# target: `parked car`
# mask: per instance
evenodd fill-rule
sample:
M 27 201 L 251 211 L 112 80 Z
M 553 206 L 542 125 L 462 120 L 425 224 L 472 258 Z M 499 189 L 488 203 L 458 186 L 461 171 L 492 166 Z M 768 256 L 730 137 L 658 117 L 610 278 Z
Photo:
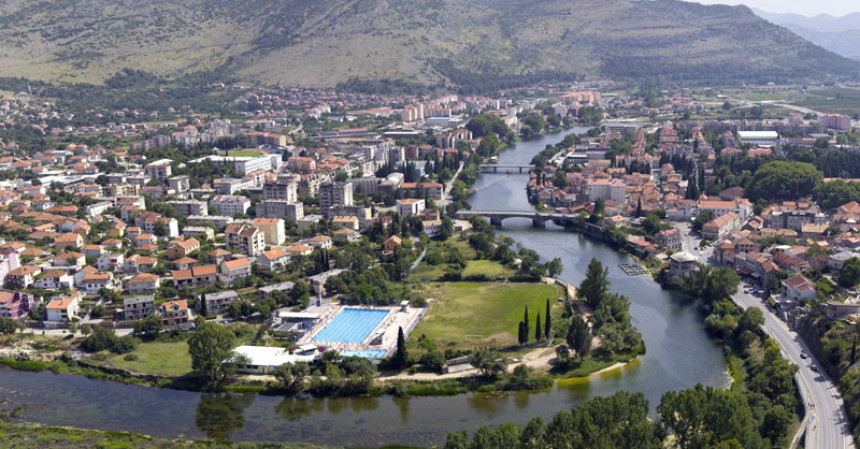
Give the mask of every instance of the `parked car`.
M 813 364 L 811 366 L 810 364 L 810 369 L 815 372 L 819 371 L 818 370 L 818 369 L 817 365 Z
M 806 359 L 808 357 L 805 352 L 802 352 L 800 355 L 800 356 L 802 359 Z

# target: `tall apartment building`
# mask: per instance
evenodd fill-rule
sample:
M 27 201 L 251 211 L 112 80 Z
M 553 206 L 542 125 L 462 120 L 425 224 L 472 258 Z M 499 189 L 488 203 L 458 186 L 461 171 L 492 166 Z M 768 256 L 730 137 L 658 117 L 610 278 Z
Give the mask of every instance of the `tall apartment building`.
M 263 196 L 264 200 L 270 200 L 285 201 L 289 203 L 294 203 L 297 201 L 298 193 L 298 177 L 292 176 L 279 176 L 275 182 L 263 184 Z
M 208 205 L 206 202 L 197 200 L 187 200 L 183 201 L 168 201 L 168 203 L 174 207 L 178 213 L 186 217 L 191 216 L 204 216 L 208 215 Z
M 162 159 L 148 164 L 145 168 L 145 173 L 149 176 L 160 181 L 165 181 L 171 176 L 172 172 L 171 163 L 172 161 L 168 159 Z
M 353 205 L 353 186 L 351 183 L 341 182 L 331 182 L 320 186 L 319 195 L 319 204 L 322 209 L 329 208 L 334 206 L 349 205 Z
M 303 203 L 299 202 L 291 203 L 281 200 L 268 200 L 257 203 L 256 208 L 256 217 L 273 218 L 288 218 L 294 221 L 304 218 L 304 214 Z
M 242 223 L 233 223 L 228 225 L 225 231 L 225 235 L 227 242 L 227 248 L 237 250 L 249 256 L 254 257 L 262 253 L 265 249 L 265 235 L 258 228 Z
M 847 131 L 851 129 L 851 117 L 846 115 L 838 114 L 820 114 L 818 118 L 818 123 L 822 126 L 830 129 L 842 131 Z

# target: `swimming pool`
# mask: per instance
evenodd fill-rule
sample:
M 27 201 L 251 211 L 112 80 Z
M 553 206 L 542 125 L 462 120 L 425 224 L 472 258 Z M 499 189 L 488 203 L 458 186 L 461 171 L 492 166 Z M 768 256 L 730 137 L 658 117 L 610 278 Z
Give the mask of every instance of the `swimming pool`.
M 313 339 L 314 342 L 339 343 L 350 343 L 355 344 L 363 342 L 382 320 L 386 317 L 389 312 L 388 310 L 377 310 L 350 308 L 346 308 L 336 315 Z
M 383 359 L 387 355 L 388 351 L 383 349 L 367 349 L 365 350 L 343 350 L 340 354 L 344 357 L 361 357 L 370 360 L 378 360 Z

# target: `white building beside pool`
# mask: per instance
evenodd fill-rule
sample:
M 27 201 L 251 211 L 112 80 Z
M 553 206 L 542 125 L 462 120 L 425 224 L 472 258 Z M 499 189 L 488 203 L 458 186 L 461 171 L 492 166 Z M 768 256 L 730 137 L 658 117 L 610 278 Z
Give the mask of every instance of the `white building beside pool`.
M 294 353 L 290 353 L 287 348 L 277 347 L 245 346 L 239 346 L 232 351 L 237 355 L 247 357 L 247 363 L 237 368 L 240 372 L 259 374 L 267 374 L 280 365 L 302 362 L 310 363 L 316 359 L 320 354 L 316 345 L 310 344 L 298 345 Z

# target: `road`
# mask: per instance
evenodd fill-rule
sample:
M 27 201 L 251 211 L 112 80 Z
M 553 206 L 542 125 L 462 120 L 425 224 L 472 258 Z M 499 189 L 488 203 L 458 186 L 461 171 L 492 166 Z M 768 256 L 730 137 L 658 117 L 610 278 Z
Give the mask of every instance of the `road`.
M 464 162 L 460 162 L 458 169 L 449 181 L 444 185 L 444 189 L 442 197 L 436 204 L 443 209 L 447 206 L 450 201 L 450 193 L 454 182 L 457 178 L 461 172 L 464 166 Z
M 799 367 L 798 375 L 800 387 L 807 401 L 808 425 L 805 449 L 824 449 L 855 448 L 842 399 L 835 385 L 824 372 L 812 366 L 820 366 L 802 339 L 794 332 L 768 307 L 763 305 L 761 299 L 740 290 L 733 297 L 734 302 L 742 308 L 757 307 L 762 311 L 765 319 L 763 328 L 780 345 L 784 357 Z M 699 259 L 703 263 L 708 263 L 709 254 L 713 249 L 707 248 L 703 253 L 698 250 L 699 239 L 690 233 L 685 223 L 677 227 L 684 237 L 683 242 L 685 249 Z M 806 359 L 802 358 L 801 354 L 807 355 Z

